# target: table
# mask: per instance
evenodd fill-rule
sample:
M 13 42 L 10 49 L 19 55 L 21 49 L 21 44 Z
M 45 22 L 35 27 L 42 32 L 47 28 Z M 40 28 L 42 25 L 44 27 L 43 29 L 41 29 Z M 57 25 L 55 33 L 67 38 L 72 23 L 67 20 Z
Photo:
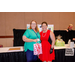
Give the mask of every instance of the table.
M 26 62 L 26 54 L 25 54 L 23 46 L 19 46 L 17 47 L 6 47 L 0 48 L 0 62 Z M 55 52 L 55 60 L 52 61 L 54 62 L 75 62 L 75 56 L 65 56 L 65 50 L 66 48 L 70 48 L 68 44 L 64 44 L 66 45 L 63 47 L 58 47 L 54 46 Z M 19 47 L 21 49 L 19 50 L 9 51 L 10 48 L 18 48 Z M 37 62 L 41 62 L 39 58 L 37 61 Z M 75 44 L 74 47 L 75 49 Z
M 0 53 L 4 53 L 15 52 L 19 52 L 24 51 L 24 50 L 23 46 L 19 46 L 15 47 L 4 47 L 0 48 Z M 14 48 L 13 49 L 15 50 L 9 50 L 10 49 Z M 16 50 L 18 48 L 20 48 L 20 50 Z
M 68 45 L 70 44 L 65 44 L 65 46 L 60 47 L 54 46 L 54 49 L 57 50 L 69 48 L 72 48 Z M 74 43 L 74 47 L 75 49 L 75 45 Z
M 0 48 L 0 62 L 25 62 L 26 60 L 25 53 L 23 47 L 24 46 L 20 46 L 18 47 L 6 47 Z M 9 51 L 10 48 L 20 48 L 20 50 L 17 50 Z
M 74 56 L 65 56 L 65 49 L 70 48 L 72 48 L 67 44 L 66 43 L 64 47 L 58 47 L 54 46 L 55 52 L 55 60 L 52 61 L 55 62 L 75 62 L 75 43 L 74 46 Z

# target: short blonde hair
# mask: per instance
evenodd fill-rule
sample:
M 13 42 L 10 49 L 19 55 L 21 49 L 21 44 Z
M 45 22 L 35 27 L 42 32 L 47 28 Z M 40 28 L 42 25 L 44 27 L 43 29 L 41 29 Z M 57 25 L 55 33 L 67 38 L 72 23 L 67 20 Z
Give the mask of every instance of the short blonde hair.
M 69 26 L 73 26 L 73 24 L 69 24 Z

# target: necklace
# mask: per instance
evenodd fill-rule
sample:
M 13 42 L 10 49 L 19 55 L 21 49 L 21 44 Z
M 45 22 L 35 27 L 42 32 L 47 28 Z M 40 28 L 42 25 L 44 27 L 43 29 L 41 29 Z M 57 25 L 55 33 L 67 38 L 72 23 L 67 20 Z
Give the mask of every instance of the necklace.
M 45 37 L 47 33 L 47 30 L 44 36 L 42 31 L 42 37 Z

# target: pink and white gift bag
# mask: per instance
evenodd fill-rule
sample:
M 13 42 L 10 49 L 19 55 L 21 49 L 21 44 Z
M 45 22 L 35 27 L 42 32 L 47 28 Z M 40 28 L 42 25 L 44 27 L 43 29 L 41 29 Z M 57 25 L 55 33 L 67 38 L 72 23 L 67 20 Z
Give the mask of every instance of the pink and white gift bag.
M 42 54 L 42 47 L 41 43 L 39 43 L 41 44 L 37 43 L 35 44 L 34 45 L 34 55 L 37 55 Z

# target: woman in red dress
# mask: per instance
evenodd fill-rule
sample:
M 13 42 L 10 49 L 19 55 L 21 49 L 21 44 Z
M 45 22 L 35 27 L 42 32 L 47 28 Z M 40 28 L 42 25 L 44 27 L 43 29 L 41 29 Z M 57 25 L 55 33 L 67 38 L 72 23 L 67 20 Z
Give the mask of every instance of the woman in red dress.
M 55 60 L 55 56 L 54 47 L 55 41 L 55 37 L 53 32 L 49 30 L 47 30 L 47 26 L 48 26 L 47 22 L 42 22 L 41 27 L 42 27 L 42 31 L 40 33 L 41 38 L 40 36 L 42 47 L 42 51 L 43 53 L 39 55 L 39 59 L 42 61 L 46 61 L 46 62 L 50 61 L 51 62 L 53 60 Z

